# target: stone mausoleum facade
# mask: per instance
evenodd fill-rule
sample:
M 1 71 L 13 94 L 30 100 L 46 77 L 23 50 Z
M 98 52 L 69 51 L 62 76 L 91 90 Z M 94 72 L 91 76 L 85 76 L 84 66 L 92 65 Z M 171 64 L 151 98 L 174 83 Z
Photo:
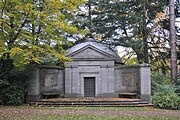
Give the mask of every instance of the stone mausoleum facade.
M 106 46 L 91 38 L 88 38 L 85 42 L 78 44 L 74 46 L 68 50 L 66 56 L 72 58 L 72 61 L 67 61 L 64 68 L 56 66 L 57 67 L 47 66 L 40 66 L 36 68 L 33 72 L 33 74 L 29 77 L 28 81 L 27 102 L 34 101 L 42 98 L 49 97 L 66 97 L 70 98 L 85 97 L 99 97 L 97 98 L 106 97 L 131 97 L 140 98 L 146 101 L 151 102 L 151 92 L 150 69 L 150 64 L 130 65 L 124 65 L 121 60 L 119 56 L 113 51 Z

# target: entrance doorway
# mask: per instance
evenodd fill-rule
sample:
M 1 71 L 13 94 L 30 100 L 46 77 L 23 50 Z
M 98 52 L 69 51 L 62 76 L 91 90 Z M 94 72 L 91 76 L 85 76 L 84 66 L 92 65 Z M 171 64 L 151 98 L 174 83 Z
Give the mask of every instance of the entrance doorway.
M 95 77 L 84 77 L 84 97 L 95 97 Z

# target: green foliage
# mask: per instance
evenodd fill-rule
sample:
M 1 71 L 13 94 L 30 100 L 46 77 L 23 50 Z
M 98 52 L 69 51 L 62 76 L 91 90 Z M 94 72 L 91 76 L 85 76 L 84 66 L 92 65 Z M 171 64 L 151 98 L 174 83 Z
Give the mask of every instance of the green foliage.
M 167 85 L 171 84 L 170 78 L 170 74 L 165 75 L 161 72 L 152 72 L 151 75 L 151 86 L 152 94 L 154 94 L 154 93 L 157 88 L 157 84 L 163 85 Z
M 34 63 L 41 64 L 58 64 L 63 66 L 65 61 L 71 60 L 63 55 L 65 54 L 64 46 L 68 46 L 67 36 L 77 34 L 83 34 L 85 30 L 77 29 L 72 23 L 74 20 L 74 13 L 77 9 L 77 6 L 81 5 L 84 0 L 2 0 L 0 3 L 0 7 L 1 11 L 0 16 L 0 92 L 0 104 L 20 104 L 24 102 L 25 91 L 26 83 L 26 77 L 30 70 L 26 72 L 28 64 Z
M 2 104 L 11 105 L 19 105 L 24 103 L 25 95 L 25 90 L 23 85 L 21 85 L 25 83 L 17 84 L 19 83 L 13 83 L 16 85 L 12 85 L 12 84 L 3 89 L 2 94 L 3 92 L 2 99 Z
M 156 84 L 156 88 L 154 92 L 153 98 L 153 102 L 156 107 L 166 109 L 180 109 L 180 98 L 176 92 L 176 89 L 174 85 L 164 85 Z
M 177 92 L 180 97 L 180 78 L 178 78 L 176 82 L 176 87 L 175 85 L 176 89 L 176 94 Z
M 127 65 L 138 64 L 137 60 L 134 56 L 134 58 L 129 58 L 128 60 L 122 61 Z
M 153 72 L 151 77 L 152 83 L 152 89 L 153 99 L 153 103 L 154 103 L 156 107 L 166 109 L 180 109 L 180 97 L 178 95 L 179 87 L 176 85 L 171 85 L 171 83 L 170 74 L 166 74 L 165 76 L 162 72 Z
M 151 78 L 152 82 L 153 82 L 163 85 L 167 85 L 171 83 L 170 73 L 165 74 L 167 75 L 163 74 L 160 70 L 159 72 L 152 72 L 151 74 Z
M 110 45 L 114 47 L 117 46 L 123 46 L 128 48 L 132 48 L 133 53 L 137 56 L 137 60 L 139 64 L 143 62 L 144 53 L 144 48 L 143 48 L 145 45 L 143 41 L 145 40 L 145 35 L 147 38 L 147 40 L 152 40 L 156 42 L 152 44 L 148 42 L 148 46 L 153 44 L 152 48 L 158 48 L 159 51 L 159 47 L 153 47 L 157 44 L 156 40 L 155 39 L 159 38 L 159 34 L 157 38 L 153 38 L 151 37 L 157 35 L 157 32 L 153 30 L 154 26 L 150 28 L 150 26 L 154 25 L 156 17 L 156 13 L 163 12 L 164 8 L 167 4 L 167 1 L 157 0 L 146 0 L 148 1 L 140 0 L 132 1 L 124 0 L 126 1 L 119 0 L 113 1 L 115 0 L 96 0 L 98 1 L 91 0 L 87 0 L 87 3 L 85 7 L 88 8 L 88 12 L 82 12 L 81 11 L 80 16 L 84 16 L 80 18 L 81 23 L 77 23 L 77 26 L 86 28 L 86 27 L 90 29 L 90 30 L 97 38 Z M 147 49 L 151 49 L 151 45 L 149 48 Z M 152 53 L 154 55 L 158 55 L 153 53 Z M 154 32 L 153 34 L 150 32 Z
M 7 105 L 16 105 L 23 104 L 24 102 L 26 90 L 26 77 L 28 72 L 26 71 L 26 67 L 20 68 L 17 69 L 13 64 L 13 60 L 9 59 L 3 60 L 4 59 L 0 59 L 0 91 L 0 104 Z
M 1 10 L 0 17 L 0 57 L 4 57 L 5 60 L 11 58 L 16 66 L 22 65 L 34 62 L 39 64 L 50 58 L 53 58 L 62 62 L 70 59 L 64 56 L 65 51 L 62 46 L 67 43 L 67 36 L 77 34 L 83 34 L 84 31 L 76 28 L 72 23 L 74 19 L 73 13 L 77 10 L 76 7 L 83 3 L 83 0 L 43 0 L 28 0 L 24 1 L 20 0 L 7 0 L 3 1 L 0 1 L 0 6 Z M 55 49 L 58 45 L 59 49 Z

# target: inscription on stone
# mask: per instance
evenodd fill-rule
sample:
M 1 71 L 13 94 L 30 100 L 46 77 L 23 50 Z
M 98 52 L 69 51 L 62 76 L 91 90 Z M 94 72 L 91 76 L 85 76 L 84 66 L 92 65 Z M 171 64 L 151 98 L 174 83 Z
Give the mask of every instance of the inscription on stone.
M 132 87 L 136 86 L 136 82 L 135 78 L 136 78 L 135 74 L 131 73 L 125 73 L 123 78 L 122 85 L 125 86 Z
M 45 77 L 44 86 L 50 87 L 51 86 L 57 86 L 57 78 L 58 80 L 57 74 L 53 73 L 48 73 L 50 74 L 46 74 Z

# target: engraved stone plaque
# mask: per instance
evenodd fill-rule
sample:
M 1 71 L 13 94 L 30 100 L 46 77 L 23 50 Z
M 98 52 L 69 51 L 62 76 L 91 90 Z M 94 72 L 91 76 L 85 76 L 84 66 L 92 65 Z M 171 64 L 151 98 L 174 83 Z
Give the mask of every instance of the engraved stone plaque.
M 122 83 L 123 86 L 133 87 L 136 86 L 136 82 L 135 78 L 136 76 L 132 73 L 125 73 L 124 76 Z
M 53 73 L 48 73 L 50 74 L 46 74 L 45 77 L 44 86 L 50 87 L 51 86 L 57 86 L 57 81 L 58 77 L 57 74 Z

